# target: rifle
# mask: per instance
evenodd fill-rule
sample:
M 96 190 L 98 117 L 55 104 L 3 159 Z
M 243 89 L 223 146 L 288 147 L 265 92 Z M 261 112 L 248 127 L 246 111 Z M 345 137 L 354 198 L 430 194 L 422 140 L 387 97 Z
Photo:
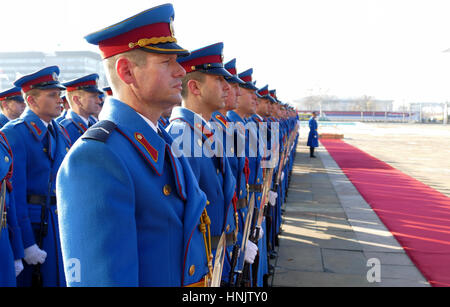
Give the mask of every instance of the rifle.
M 241 286 L 243 281 L 244 274 L 245 260 L 245 251 L 250 232 L 250 228 L 253 218 L 255 199 L 254 192 L 250 199 L 249 204 L 249 208 L 245 222 L 244 227 L 242 242 L 242 246 L 241 246 L 237 265 L 235 269 L 236 279 L 235 286 Z
M 52 183 L 51 179 L 49 179 L 48 187 L 48 191 L 45 204 L 41 204 L 41 208 L 40 225 L 37 240 L 38 246 L 41 250 L 43 247 L 43 240 L 47 235 L 48 231 L 47 212 L 47 207 L 49 206 L 51 189 Z M 38 264 L 34 266 L 32 274 L 32 287 L 43 287 L 43 279 L 41 269 L 41 264 Z
M 254 230 L 252 230 L 252 235 L 250 239 L 253 243 L 257 244 L 259 237 L 262 223 L 264 215 L 264 208 L 267 204 L 268 200 L 268 194 L 270 190 L 270 185 L 272 181 L 273 174 L 274 168 L 265 169 L 265 173 L 263 185 L 263 189 L 260 206 L 258 210 L 258 214 L 256 222 L 256 225 L 254 225 Z M 259 264 L 259 251 L 257 252 L 253 266 L 253 279 L 255 285 L 257 281 L 257 275 Z
M 6 215 L 7 215 L 5 203 L 6 195 L 6 181 L 5 178 L 2 182 L 1 186 L 0 203 L 0 239 L 1 237 L 2 229 L 7 226 Z

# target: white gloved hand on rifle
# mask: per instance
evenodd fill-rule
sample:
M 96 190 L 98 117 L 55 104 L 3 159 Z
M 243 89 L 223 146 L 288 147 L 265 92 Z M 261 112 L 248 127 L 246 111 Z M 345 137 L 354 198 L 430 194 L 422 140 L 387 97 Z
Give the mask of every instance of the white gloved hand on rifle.
M 258 251 L 258 249 L 257 245 L 250 241 L 247 241 L 247 243 L 245 252 L 245 256 L 244 258 L 246 263 L 253 264 Z
M 275 192 L 271 191 L 269 191 L 269 203 L 271 206 L 275 206 L 276 204 L 276 200 L 278 196 L 279 195 Z
M 23 259 L 24 259 L 27 264 L 32 265 L 42 264 L 46 261 L 47 253 L 43 250 L 42 250 L 35 244 L 25 249 L 24 252 L 25 255 Z
M 23 271 L 24 267 L 21 259 L 19 259 L 14 261 L 14 265 L 15 269 L 16 277 Z
M 260 239 L 262 238 L 264 234 L 264 230 L 261 228 L 259 228 L 259 235 L 258 240 L 262 240 Z M 255 228 L 253 235 L 254 237 L 256 234 L 257 228 L 256 230 Z

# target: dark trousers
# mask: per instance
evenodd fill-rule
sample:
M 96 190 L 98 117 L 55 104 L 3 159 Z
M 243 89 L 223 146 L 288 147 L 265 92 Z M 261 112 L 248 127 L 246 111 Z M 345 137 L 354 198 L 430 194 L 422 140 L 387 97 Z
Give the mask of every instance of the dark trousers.
M 314 153 L 315 147 L 310 147 L 310 157 L 314 157 Z

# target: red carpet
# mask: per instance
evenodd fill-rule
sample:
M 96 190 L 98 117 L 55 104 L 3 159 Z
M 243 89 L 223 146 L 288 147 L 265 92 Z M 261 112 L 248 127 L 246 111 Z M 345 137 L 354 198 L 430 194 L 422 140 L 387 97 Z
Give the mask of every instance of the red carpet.
M 379 160 L 358 149 L 340 140 L 320 140 L 336 162 L 363 197 L 370 205 L 385 225 L 389 229 L 417 267 L 432 286 L 450 286 L 450 198 Z

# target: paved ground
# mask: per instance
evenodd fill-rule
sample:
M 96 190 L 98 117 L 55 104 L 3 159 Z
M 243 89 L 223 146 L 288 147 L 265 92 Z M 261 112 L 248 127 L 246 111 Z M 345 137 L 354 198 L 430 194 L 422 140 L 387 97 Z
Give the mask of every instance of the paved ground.
M 323 147 L 318 150 L 319 159 L 310 159 L 302 139 L 297 149 L 297 157 L 295 162 L 291 184 L 285 209 L 283 232 L 280 238 L 278 257 L 273 263 L 275 267 L 275 275 L 271 284 L 276 287 L 295 286 L 338 286 L 349 287 L 382 286 L 429 286 L 424 278 L 368 205 L 349 181 Z M 369 269 L 372 273 L 376 269 L 368 265 L 368 259 L 379 259 L 381 269 L 380 274 L 381 282 L 370 283 L 367 278 Z

